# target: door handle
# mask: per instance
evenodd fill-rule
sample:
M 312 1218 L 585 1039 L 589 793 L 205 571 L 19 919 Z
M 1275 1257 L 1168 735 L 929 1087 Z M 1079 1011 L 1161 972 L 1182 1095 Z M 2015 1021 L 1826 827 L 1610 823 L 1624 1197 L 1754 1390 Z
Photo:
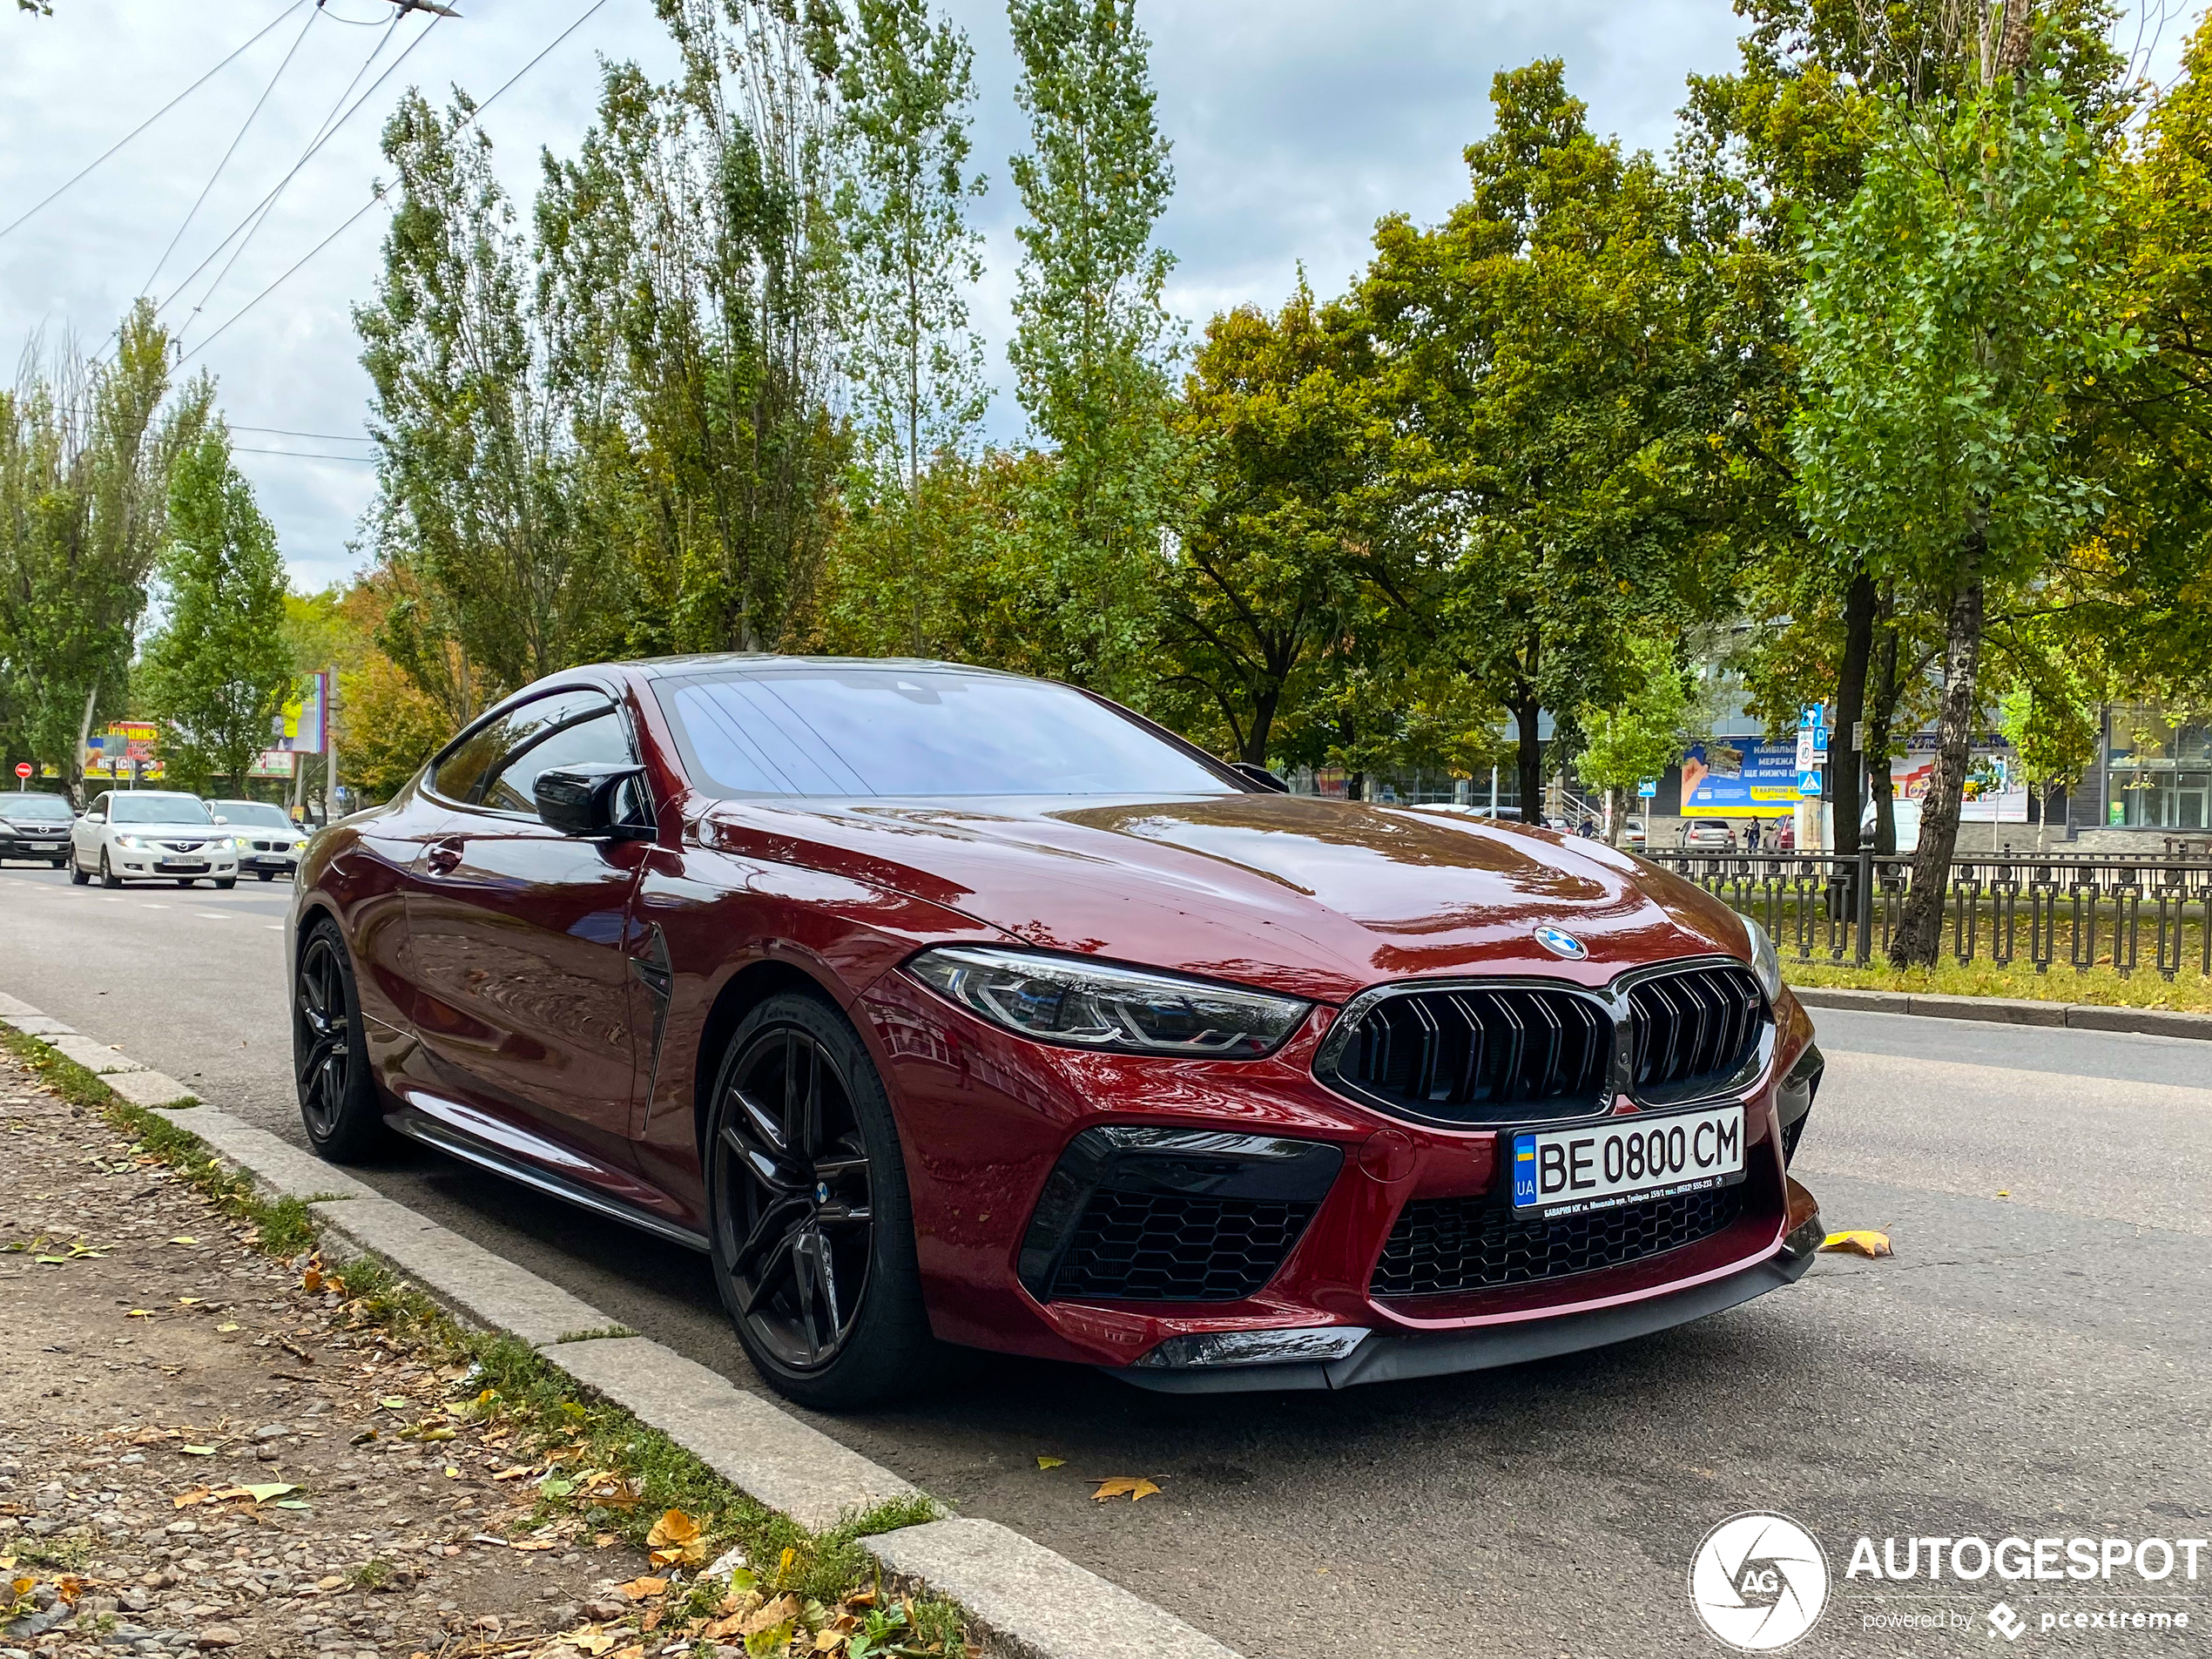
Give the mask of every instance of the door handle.
M 458 839 L 434 843 L 425 856 L 425 867 L 428 873 L 441 876 L 451 873 L 461 864 L 463 855 L 463 843 Z

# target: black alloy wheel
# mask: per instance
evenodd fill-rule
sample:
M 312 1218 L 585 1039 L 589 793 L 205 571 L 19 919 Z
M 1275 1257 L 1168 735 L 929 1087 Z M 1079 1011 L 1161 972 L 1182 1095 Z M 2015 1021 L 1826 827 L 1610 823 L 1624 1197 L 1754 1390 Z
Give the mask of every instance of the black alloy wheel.
M 739 1028 L 718 1076 L 705 1151 L 711 1245 L 720 1292 L 748 1355 L 776 1388 L 805 1404 L 833 1408 L 866 1405 L 911 1386 L 936 1355 L 921 1299 L 904 1172 L 887 1101 L 864 1047 L 838 1010 L 809 994 L 781 994 L 761 1005 Z
M 357 991 L 345 945 L 335 926 L 326 920 L 313 926 L 300 955 L 293 995 L 293 1038 L 296 1084 L 303 1123 L 314 1150 L 329 1160 L 342 1162 L 360 1157 L 376 1146 L 386 1133 L 368 1068 Z

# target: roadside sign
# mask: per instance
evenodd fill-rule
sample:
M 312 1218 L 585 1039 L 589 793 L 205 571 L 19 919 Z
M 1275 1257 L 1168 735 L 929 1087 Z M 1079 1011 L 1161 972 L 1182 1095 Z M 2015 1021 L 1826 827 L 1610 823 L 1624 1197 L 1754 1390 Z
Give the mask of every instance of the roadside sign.
M 14 774 L 20 779 L 27 779 L 32 775 L 33 768 L 30 762 L 17 762 L 14 767 Z
M 1657 783 L 1656 779 L 1646 779 L 1640 783 L 1636 792 L 1640 799 L 1654 799 L 1657 792 Z
M 1816 799 L 1822 794 L 1822 774 L 1819 771 L 1808 769 L 1800 771 L 1798 780 L 1799 793 L 1808 799 Z

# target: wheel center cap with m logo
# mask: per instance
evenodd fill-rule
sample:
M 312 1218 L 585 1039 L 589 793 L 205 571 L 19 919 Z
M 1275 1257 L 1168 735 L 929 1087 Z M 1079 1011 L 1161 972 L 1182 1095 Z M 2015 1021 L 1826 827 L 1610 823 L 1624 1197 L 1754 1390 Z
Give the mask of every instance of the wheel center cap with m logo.
M 1588 948 L 1578 937 L 1556 926 L 1544 925 L 1534 928 L 1533 935 L 1541 945 L 1554 954 L 1568 960 L 1581 961 L 1588 957 Z

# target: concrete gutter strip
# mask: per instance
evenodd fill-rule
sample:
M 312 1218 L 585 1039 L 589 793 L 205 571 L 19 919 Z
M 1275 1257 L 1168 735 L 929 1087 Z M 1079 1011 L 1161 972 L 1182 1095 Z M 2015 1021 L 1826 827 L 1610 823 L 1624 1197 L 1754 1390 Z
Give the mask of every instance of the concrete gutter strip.
M 57 1021 L 40 1016 L 33 1018 L 28 1017 L 10 1022 L 25 1034 L 50 1041 L 54 1037 L 78 1035 L 75 1028 Z
M 860 1541 L 901 1585 L 924 1587 L 956 1602 L 981 1626 L 987 1651 L 1012 1659 L 1056 1659 L 1078 1653 L 1087 1659 L 1238 1659 L 1234 1652 L 1182 1621 L 1017 1533 L 987 1520 L 954 1519 L 908 1527 Z
M 2036 1000 L 1923 995 L 1901 992 L 1792 985 L 1791 994 L 1805 1007 L 2147 1035 L 2212 1041 L 2212 1015 L 2179 1011 L 2068 1003 Z
M 541 1356 L 588 1387 L 676 1440 L 736 1487 L 816 1532 L 890 1501 L 920 1495 L 912 1485 L 795 1417 L 658 1343 L 637 1337 L 568 1342 L 547 1349 Z
M 40 1038 L 83 1069 L 102 1076 L 118 1073 L 142 1071 L 148 1069 L 128 1059 L 113 1049 L 82 1035 L 68 1035 Z
M 265 1193 L 307 1201 L 320 1234 L 386 1260 L 463 1320 L 524 1339 L 579 1383 L 662 1432 L 758 1501 L 818 1532 L 890 1500 L 916 1495 L 917 1488 L 799 1419 L 665 1346 L 642 1338 L 596 1336 L 616 1324 L 601 1311 L 271 1134 L 211 1107 L 199 1106 L 162 1113 L 249 1175 Z M 948 1518 L 863 1539 L 891 1578 L 954 1601 L 976 1629 L 991 1659 L 1239 1659 L 1236 1653 L 1177 1617 L 1022 1534 L 988 1521 Z M 132 1086 L 184 1097 L 183 1087 L 63 1028 L 41 1039 L 84 1065 L 66 1043 L 111 1064 L 105 1080 L 120 1095 Z M 56 1026 L 31 1006 L 0 993 L 0 1019 L 27 1033 L 30 1022 Z

